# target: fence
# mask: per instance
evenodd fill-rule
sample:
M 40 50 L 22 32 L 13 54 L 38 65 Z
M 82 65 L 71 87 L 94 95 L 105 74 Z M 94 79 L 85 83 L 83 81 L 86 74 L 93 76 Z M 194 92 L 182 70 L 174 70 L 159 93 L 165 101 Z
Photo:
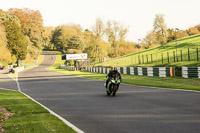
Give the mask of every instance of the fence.
M 40 56 L 39 56 L 36 62 L 35 62 L 31 64 L 24 65 L 25 68 L 34 66 L 34 65 L 38 63 L 40 59 Z
M 145 54 L 141 53 L 136 55 L 125 56 L 120 58 L 111 58 L 109 59 L 105 62 L 101 62 L 103 65 L 103 63 L 116 64 L 130 65 L 143 64 L 166 64 L 175 62 L 190 61 L 200 61 L 200 50 L 197 48 L 189 48 L 186 50 L 187 49 L 181 50 L 183 49 L 179 49 L 176 51 L 171 51 L 173 50 L 166 52 L 159 53 Z
M 117 67 L 118 71 L 123 74 L 133 75 L 137 75 L 152 76 L 166 77 L 171 76 L 175 76 L 175 68 L 173 67 Z M 112 68 L 100 67 L 86 67 L 86 71 L 91 72 L 102 73 L 107 74 L 111 69 Z
M 75 71 L 76 70 L 75 67 L 68 66 L 64 65 L 60 65 L 60 67 L 58 68 L 62 69 L 66 69 L 71 71 Z

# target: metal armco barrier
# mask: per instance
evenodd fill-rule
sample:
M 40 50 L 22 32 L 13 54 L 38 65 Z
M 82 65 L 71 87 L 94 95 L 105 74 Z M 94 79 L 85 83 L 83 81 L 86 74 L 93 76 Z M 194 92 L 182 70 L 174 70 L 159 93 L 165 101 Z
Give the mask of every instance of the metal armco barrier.
M 35 62 L 31 64 L 24 65 L 25 69 L 27 67 L 31 67 L 38 63 L 40 59 L 40 56 L 39 56 L 36 62 Z
M 75 71 L 75 67 L 72 67 L 64 65 L 60 65 L 60 69 L 66 69 L 71 71 Z
M 182 77 L 187 78 L 200 78 L 200 67 L 182 67 Z
M 168 76 L 174 77 L 175 75 L 175 67 L 117 67 L 118 71 L 122 74 L 135 75 L 153 76 L 164 77 L 170 77 Z M 86 71 L 91 72 L 102 73 L 107 74 L 111 69 L 112 68 L 100 67 L 86 67 Z

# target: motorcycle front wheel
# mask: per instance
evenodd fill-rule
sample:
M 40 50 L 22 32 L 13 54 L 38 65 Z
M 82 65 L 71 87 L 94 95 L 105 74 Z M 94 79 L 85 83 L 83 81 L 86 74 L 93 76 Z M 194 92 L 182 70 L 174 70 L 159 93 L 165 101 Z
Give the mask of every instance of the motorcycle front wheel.
M 116 93 L 118 86 L 117 85 L 113 85 L 113 91 L 112 95 L 115 96 L 116 94 Z
M 110 94 L 107 90 L 106 92 L 109 97 L 110 95 Z

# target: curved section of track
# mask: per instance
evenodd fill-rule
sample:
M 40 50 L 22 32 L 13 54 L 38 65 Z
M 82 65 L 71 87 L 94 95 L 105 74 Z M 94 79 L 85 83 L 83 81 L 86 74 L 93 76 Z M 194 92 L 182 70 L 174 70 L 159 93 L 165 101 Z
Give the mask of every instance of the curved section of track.
M 175 133 L 179 132 L 184 133 L 199 133 L 200 129 L 200 108 L 199 104 L 200 98 L 200 93 L 179 91 L 173 90 L 152 88 L 127 85 L 121 85 L 116 97 L 110 97 L 106 96 L 105 89 L 103 85 L 103 81 L 92 80 L 48 71 L 46 69 L 47 67 L 52 65 L 55 60 L 55 55 L 44 53 L 44 61 L 37 67 L 23 72 L 19 74 L 19 81 L 22 91 L 64 118 L 82 130 L 88 133 L 162 133 Z

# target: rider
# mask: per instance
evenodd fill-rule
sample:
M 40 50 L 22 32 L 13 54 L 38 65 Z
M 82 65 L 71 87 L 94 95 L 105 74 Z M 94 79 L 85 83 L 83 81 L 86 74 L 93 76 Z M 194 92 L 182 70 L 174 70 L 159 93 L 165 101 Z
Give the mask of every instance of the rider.
M 121 75 L 118 71 L 116 67 L 114 67 L 113 70 L 109 71 L 109 72 L 106 77 L 107 78 L 106 83 L 106 87 L 107 89 L 107 85 L 110 79 L 110 78 L 114 78 L 115 74 L 116 75 L 119 77 L 120 81 L 122 81 L 121 76 Z

